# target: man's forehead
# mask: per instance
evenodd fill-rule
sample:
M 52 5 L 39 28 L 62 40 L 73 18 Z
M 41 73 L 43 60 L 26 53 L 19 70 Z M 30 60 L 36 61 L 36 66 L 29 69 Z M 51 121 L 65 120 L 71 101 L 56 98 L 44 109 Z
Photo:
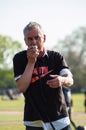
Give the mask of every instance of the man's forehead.
M 41 30 L 36 28 L 32 28 L 34 29 L 27 30 L 26 35 L 30 36 L 34 36 L 38 35 L 41 36 L 42 34 Z

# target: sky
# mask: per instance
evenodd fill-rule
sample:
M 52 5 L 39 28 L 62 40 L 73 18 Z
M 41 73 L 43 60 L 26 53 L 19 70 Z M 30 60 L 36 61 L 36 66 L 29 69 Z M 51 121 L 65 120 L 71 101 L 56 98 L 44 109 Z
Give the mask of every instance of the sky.
M 57 42 L 61 39 L 64 39 L 66 36 L 71 34 L 72 32 L 80 27 L 86 27 L 86 0 L 0 0 L 0 35 L 6 36 L 10 36 L 13 40 L 16 40 L 22 43 L 22 45 L 26 48 L 24 41 L 23 32 L 23 28 L 31 21 L 35 21 L 41 24 L 44 30 L 44 32 L 46 35 L 46 41 L 45 46 L 48 48 L 52 48 L 55 44 L 56 46 Z

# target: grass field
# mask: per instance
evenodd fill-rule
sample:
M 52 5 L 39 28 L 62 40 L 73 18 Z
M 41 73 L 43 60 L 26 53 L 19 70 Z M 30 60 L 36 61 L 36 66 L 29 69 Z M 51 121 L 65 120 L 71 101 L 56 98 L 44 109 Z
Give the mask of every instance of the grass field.
M 16 100 L 10 100 L 4 99 L 6 100 L 1 100 L 1 96 L 0 99 L 0 130 L 25 130 L 25 127 L 23 125 L 23 115 L 24 101 L 23 97 L 20 98 Z M 72 118 L 76 124 L 78 127 L 78 125 L 82 125 L 86 126 L 86 113 L 84 111 L 84 95 L 82 94 L 73 94 L 72 97 L 73 101 L 72 114 Z M 74 130 L 73 126 L 72 129 L 73 130 Z

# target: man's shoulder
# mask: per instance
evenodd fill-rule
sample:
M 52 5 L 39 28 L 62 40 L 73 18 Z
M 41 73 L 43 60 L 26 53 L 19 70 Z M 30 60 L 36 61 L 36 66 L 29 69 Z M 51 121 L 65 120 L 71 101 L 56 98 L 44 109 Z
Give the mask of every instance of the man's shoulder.
M 58 51 L 51 50 L 47 50 L 47 53 L 50 57 L 50 55 L 54 56 L 52 55 L 60 55 L 62 54 Z
M 17 52 L 14 56 L 13 59 L 16 59 L 17 57 L 17 59 L 22 57 L 26 57 L 26 50 L 22 50 L 24 51 Z

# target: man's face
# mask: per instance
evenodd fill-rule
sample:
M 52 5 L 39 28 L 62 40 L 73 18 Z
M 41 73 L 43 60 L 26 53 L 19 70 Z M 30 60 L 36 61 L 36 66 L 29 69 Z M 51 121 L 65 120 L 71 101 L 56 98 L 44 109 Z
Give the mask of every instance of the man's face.
M 24 40 L 25 38 L 25 42 L 28 47 L 33 46 L 37 46 L 37 48 L 41 51 L 43 51 L 44 45 L 45 40 L 46 42 L 46 37 L 39 29 L 35 28 L 33 29 L 32 29 L 26 32 L 25 36 Z

